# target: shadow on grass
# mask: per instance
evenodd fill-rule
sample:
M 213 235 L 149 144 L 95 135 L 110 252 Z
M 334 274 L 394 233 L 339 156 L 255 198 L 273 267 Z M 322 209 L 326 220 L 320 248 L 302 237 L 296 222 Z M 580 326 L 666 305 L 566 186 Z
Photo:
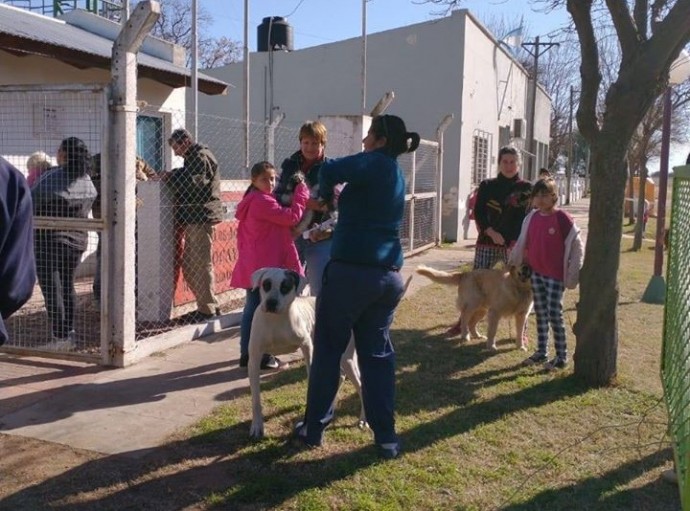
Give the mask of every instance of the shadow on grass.
M 621 491 L 620 487 L 624 486 L 645 473 L 665 465 L 672 456 L 670 447 L 622 465 L 597 477 L 591 477 L 577 483 L 543 491 L 527 501 L 514 504 L 505 504 L 499 508 L 504 511 L 530 511 L 535 510 L 580 509 L 608 511 L 613 510 L 640 511 L 659 509 L 664 502 L 672 506 L 665 509 L 680 509 L 679 499 L 669 498 L 669 495 L 678 495 L 678 487 L 660 478 L 642 486 Z M 673 506 L 672 500 L 676 500 L 677 506 Z
M 79 511 L 109 509 L 178 510 L 201 504 L 210 493 L 219 495 L 218 509 L 254 509 L 278 506 L 305 490 L 326 486 L 379 462 L 371 445 L 343 454 L 328 455 L 327 447 L 314 453 L 321 459 L 299 460 L 295 447 L 276 439 L 267 439 L 261 442 L 248 443 L 249 422 L 245 421 L 234 426 L 163 446 L 139 460 L 132 459 L 133 453 L 122 456 L 110 456 L 89 462 L 46 481 L 21 491 L 0 501 L 0 509 L 42 509 Z M 427 447 L 439 440 L 467 432 L 482 424 L 493 421 L 513 412 L 531 408 L 585 391 L 570 378 L 560 378 L 546 381 L 514 393 L 457 409 L 435 421 L 420 424 L 400 436 L 406 452 L 413 452 Z M 439 384 L 428 378 L 437 372 L 425 368 L 415 373 L 401 375 L 400 385 L 404 392 L 413 392 L 407 387 L 427 389 Z M 451 395 L 465 387 L 470 389 L 501 372 L 490 371 L 475 376 L 469 381 L 447 381 L 446 392 Z M 302 374 L 303 367 L 296 367 L 292 373 L 282 374 L 271 383 L 277 385 Z M 479 355 L 456 358 L 445 370 L 456 370 Z M 413 413 L 418 404 L 402 400 L 399 414 Z M 433 378 L 443 379 L 443 371 Z M 81 493 L 83 498 L 72 499 Z
M 17 509 L 72 511 L 139 509 L 166 511 L 205 508 L 211 494 L 216 509 L 249 510 L 278 507 L 305 491 L 325 487 L 379 463 L 373 445 L 342 453 L 328 453 L 328 431 L 324 448 L 303 455 L 285 439 L 268 438 L 257 443 L 248 440 L 249 420 L 222 429 L 166 444 L 142 456 L 135 452 L 93 460 L 0 500 L 0 511 Z M 587 388 L 578 384 L 572 375 L 545 379 L 527 387 L 485 400 L 476 400 L 478 390 L 515 379 L 530 372 L 518 365 L 483 368 L 477 366 L 494 356 L 480 341 L 463 344 L 428 331 L 395 330 L 395 341 L 398 351 L 397 411 L 400 416 L 413 416 L 420 411 L 454 407 L 449 412 L 431 421 L 417 424 L 400 435 L 404 451 L 410 453 L 425 449 L 439 441 L 462 434 L 516 412 L 536 409 L 549 403 L 586 392 Z M 527 502 L 513 505 L 509 509 L 573 509 L 570 494 L 578 492 L 578 509 L 661 509 L 657 506 L 635 507 L 637 499 L 651 499 L 648 487 L 618 493 L 615 488 L 656 466 L 667 464 L 670 454 L 661 452 L 620 467 L 601 478 L 591 478 L 561 489 L 545 491 Z M 302 363 L 262 380 L 262 392 L 305 380 L 306 372 Z M 302 415 L 304 402 L 277 408 L 272 417 L 289 416 L 294 420 Z M 358 398 L 352 395 L 339 404 L 339 409 L 358 409 Z M 666 489 L 653 483 L 652 490 L 657 494 Z M 221 371 L 221 377 L 239 377 L 228 371 Z M 504 339 L 500 343 L 501 348 L 514 341 Z M 405 457 L 390 463 L 405 463 Z M 195 380 L 194 385 L 203 385 L 203 380 Z

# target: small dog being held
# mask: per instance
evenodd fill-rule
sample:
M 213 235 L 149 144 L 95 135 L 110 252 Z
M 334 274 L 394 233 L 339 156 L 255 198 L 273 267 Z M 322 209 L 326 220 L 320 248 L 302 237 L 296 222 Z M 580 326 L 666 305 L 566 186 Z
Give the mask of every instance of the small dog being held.
M 252 402 L 252 420 L 250 436 L 257 438 L 264 437 L 264 426 L 260 396 L 260 365 L 263 352 L 278 355 L 292 353 L 299 347 L 303 354 L 308 374 L 313 356 L 313 337 L 315 321 L 315 298 L 298 296 L 298 291 L 301 277 L 294 271 L 277 268 L 262 268 L 252 273 L 252 286 L 260 290 L 261 302 L 254 315 L 250 333 L 248 372 Z M 341 370 L 354 385 L 360 397 L 361 407 L 359 423 L 360 428 L 366 426 L 359 369 L 355 349 L 354 338 L 351 339 L 341 359 Z
M 471 333 L 472 338 L 483 338 L 476 330 L 477 323 L 488 313 L 487 347 L 492 350 L 496 350 L 496 336 L 499 320 L 504 317 L 514 316 L 517 328 L 516 339 L 517 346 L 523 349 L 527 348 L 523 339 L 523 333 L 532 302 L 531 268 L 524 264 L 518 267 L 510 267 L 506 270 L 502 269 L 479 269 L 463 272 L 445 272 L 422 265 L 418 266 L 416 272 L 438 283 L 457 286 L 458 293 L 456 302 L 460 315 L 459 322 L 462 341 L 468 341 Z
M 286 187 L 285 192 L 280 195 L 279 202 L 284 206 L 290 206 L 292 203 L 294 191 L 298 184 L 306 182 L 306 178 L 304 174 L 298 171 L 290 177 Z M 293 229 L 293 234 L 297 237 L 303 234 L 314 219 L 314 211 L 306 208 L 302 217 L 297 225 Z M 310 189 L 310 199 L 318 199 L 318 184 Z

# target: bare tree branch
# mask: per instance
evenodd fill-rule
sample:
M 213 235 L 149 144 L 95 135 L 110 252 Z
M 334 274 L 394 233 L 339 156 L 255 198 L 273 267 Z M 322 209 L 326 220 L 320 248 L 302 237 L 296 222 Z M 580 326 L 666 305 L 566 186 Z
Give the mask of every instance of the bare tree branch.
M 638 33 L 643 40 L 647 40 L 648 30 L 648 11 L 649 9 L 648 0 L 636 0 L 633 13 L 635 24 L 637 28 Z
M 609 9 L 611 18 L 617 33 L 622 53 L 622 61 L 626 62 L 634 58 L 636 52 L 638 47 L 638 36 L 632 18 L 628 9 L 626 0 L 605 0 Z
M 191 62 L 192 34 L 191 14 L 192 15 L 190 2 L 185 0 L 161 0 L 161 14 L 153 29 L 153 35 L 183 47 L 187 50 L 187 67 Z M 226 37 L 214 38 L 205 35 L 205 27 L 212 25 L 213 17 L 204 9 L 199 6 L 197 14 L 198 38 L 199 63 L 201 68 L 210 68 L 228 64 L 239 60 L 241 53 L 241 44 Z

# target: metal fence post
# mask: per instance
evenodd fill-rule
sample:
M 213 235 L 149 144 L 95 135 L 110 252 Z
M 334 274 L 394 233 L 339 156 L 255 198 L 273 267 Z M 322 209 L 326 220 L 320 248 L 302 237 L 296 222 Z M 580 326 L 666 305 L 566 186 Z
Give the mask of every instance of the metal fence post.
M 266 154 L 266 161 L 272 162 L 276 165 L 279 165 L 279 163 L 275 161 L 275 132 L 277 128 L 285 118 L 285 113 L 280 113 L 267 127 Z
M 111 227 L 109 276 L 110 294 L 109 327 L 106 332 L 110 337 L 106 363 L 120 367 L 127 364 L 127 354 L 134 349 L 135 337 L 135 217 L 136 213 L 135 198 L 136 177 L 132 171 L 136 164 L 137 64 L 137 53 L 160 14 L 160 4 L 150 0 L 138 3 L 127 23 L 122 25 L 122 29 L 113 46 L 111 66 L 111 94 L 112 128 L 110 133 L 109 154 L 111 201 L 108 219 Z
M 443 159 L 444 153 L 443 149 L 444 139 L 444 133 L 454 118 L 454 114 L 447 114 L 441 121 L 438 126 L 436 132 L 436 139 L 438 144 L 437 171 L 437 189 L 438 193 L 437 204 L 437 223 L 436 244 L 439 245 L 443 242 L 442 221 L 443 189 Z

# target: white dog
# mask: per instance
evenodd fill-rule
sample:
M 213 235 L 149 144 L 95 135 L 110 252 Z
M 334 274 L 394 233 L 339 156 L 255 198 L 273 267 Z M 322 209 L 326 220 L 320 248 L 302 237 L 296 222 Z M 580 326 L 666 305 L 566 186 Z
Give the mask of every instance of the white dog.
M 260 396 L 260 366 L 262 355 L 267 352 L 276 355 L 292 353 L 299 347 L 303 354 L 308 374 L 313 356 L 313 338 L 315 319 L 315 298 L 298 296 L 300 277 L 296 272 L 277 268 L 261 268 L 252 274 L 252 287 L 260 289 L 261 301 L 253 317 L 249 346 L 248 372 L 252 401 L 252 420 L 250 436 L 257 438 L 264 437 L 264 426 Z M 360 397 L 361 407 L 359 426 L 363 428 L 366 424 L 363 404 L 359 370 L 353 337 L 341 359 L 341 369 L 355 387 Z

